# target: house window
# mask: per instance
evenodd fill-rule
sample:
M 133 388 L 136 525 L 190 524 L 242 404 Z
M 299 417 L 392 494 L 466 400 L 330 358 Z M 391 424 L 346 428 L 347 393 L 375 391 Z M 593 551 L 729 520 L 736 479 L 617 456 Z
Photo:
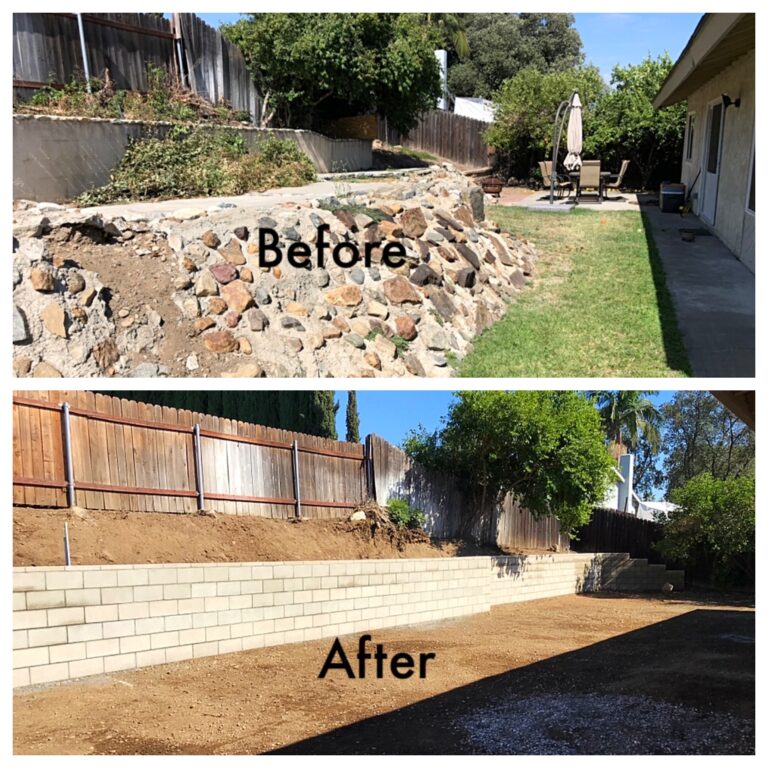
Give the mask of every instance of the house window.
M 685 159 L 690 161 L 693 157 L 694 140 L 695 126 L 695 113 L 688 113 L 686 146 Z

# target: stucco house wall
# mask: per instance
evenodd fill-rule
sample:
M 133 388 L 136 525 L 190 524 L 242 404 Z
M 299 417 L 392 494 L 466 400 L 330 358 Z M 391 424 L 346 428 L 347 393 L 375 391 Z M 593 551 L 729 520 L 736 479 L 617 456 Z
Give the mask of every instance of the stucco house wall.
M 690 95 L 688 99 L 688 112 L 695 114 L 694 133 L 692 157 L 688 160 L 685 155 L 689 144 L 688 127 L 686 131 L 681 180 L 689 190 L 701 168 L 706 145 L 706 129 L 708 105 L 726 93 L 732 100 L 741 99 L 740 107 L 730 106 L 725 111 L 721 156 L 721 165 L 715 219 L 712 229 L 731 251 L 754 272 L 755 266 L 755 214 L 747 210 L 747 205 L 751 180 L 755 131 L 755 50 L 741 57 Z M 698 214 L 701 199 L 702 173 L 692 191 L 692 210 Z

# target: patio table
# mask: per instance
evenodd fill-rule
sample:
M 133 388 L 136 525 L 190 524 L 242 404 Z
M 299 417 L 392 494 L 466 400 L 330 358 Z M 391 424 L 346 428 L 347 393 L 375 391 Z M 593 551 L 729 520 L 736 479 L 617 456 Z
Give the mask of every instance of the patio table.
M 610 171 L 600 171 L 600 184 L 599 195 L 601 199 L 603 196 L 603 186 L 607 179 L 612 176 L 617 175 Z M 577 187 L 580 177 L 580 170 L 573 171 L 569 171 L 568 174 L 569 178 L 577 184 Z

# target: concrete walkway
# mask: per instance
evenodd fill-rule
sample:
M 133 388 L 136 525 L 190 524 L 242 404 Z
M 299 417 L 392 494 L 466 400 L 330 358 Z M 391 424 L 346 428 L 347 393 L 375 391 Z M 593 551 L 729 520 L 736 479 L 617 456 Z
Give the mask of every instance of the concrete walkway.
M 698 218 L 691 214 L 682 217 L 677 214 L 662 213 L 657 206 L 642 206 L 647 229 L 655 242 L 665 274 L 666 282 L 676 311 L 678 324 L 694 377 L 755 377 L 755 276 L 714 236 L 697 236 L 693 242 L 683 242 L 680 229 L 707 229 Z

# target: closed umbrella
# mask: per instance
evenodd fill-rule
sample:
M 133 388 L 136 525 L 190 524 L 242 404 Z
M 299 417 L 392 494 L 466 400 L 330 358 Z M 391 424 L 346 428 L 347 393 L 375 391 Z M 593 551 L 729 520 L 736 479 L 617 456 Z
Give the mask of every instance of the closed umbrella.
M 582 145 L 582 106 L 578 93 L 574 93 L 572 97 L 567 132 L 567 147 L 568 153 L 564 161 L 564 165 L 567 169 L 572 171 L 580 168 L 582 163 L 581 159 Z

